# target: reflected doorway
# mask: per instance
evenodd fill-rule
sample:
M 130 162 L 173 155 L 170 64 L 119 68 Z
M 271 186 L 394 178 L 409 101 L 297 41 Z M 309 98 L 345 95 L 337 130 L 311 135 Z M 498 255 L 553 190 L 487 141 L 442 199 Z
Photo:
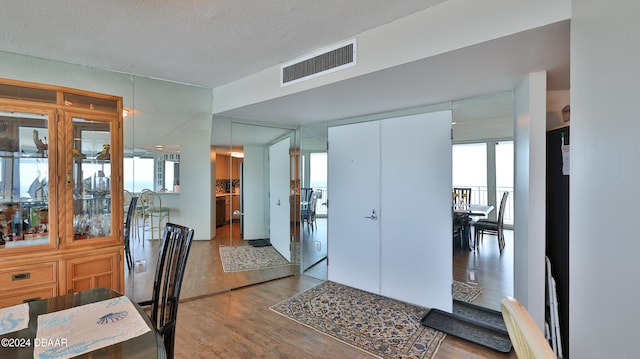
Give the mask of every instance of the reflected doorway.
M 469 201 L 470 205 L 488 205 L 494 208 L 486 218 L 470 217 L 470 248 L 462 248 L 454 241 L 454 280 L 482 288 L 482 292 L 472 303 L 498 311 L 501 297 L 513 295 L 513 154 L 513 141 L 509 140 L 500 141 L 491 140 L 480 142 L 452 145 L 452 188 L 471 188 L 471 195 Z M 497 235 L 484 234 L 481 242 L 475 237 L 473 228 L 476 221 L 484 219 L 496 221 L 500 204 L 499 199 L 505 191 L 509 193 L 504 213 L 504 223 L 506 227 L 504 233 L 506 245 L 502 255 L 498 250 Z
M 301 246 L 301 273 L 323 280 L 328 279 L 327 262 L 328 232 L 327 227 L 329 211 L 327 174 L 328 162 L 327 148 L 328 138 L 328 124 L 324 122 L 300 127 L 300 155 L 298 161 L 300 186 L 315 192 L 312 221 L 309 225 L 303 218 L 303 213 L 299 214 L 296 220 L 299 224 L 299 235 Z M 299 193 L 299 188 L 295 189 Z
M 452 177 L 452 188 L 471 188 L 469 204 L 474 205 L 493 206 L 493 209 L 486 218 L 470 217 L 470 247 L 462 250 L 463 241 L 454 241 L 453 260 L 453 281 L 480 288 L 481 292 L 471 303 L 495 310 L 500 310 L 500 298 L 513 295 L 513 263 L 514 259 L 513 226 L 513 197 L 514 157 L 513 126 L 514 122 L 513 105 L 513 92 L 502 92 L 453 102 Z M 501 255 L 499 250 L 497 235 L 485 234 L 475 250 L 474 222 L 483 219 L 496 221 L 499 212 L 500 200 L 504 192 L 509 193 L 504 213 L 504 234 L 506 245 Z
M 305 219 L 304 212 L 301 221 L 301 235 L 300 235 L 302 246 L 302 272 L 316 278 L 326 280 L 327 276 L 326 260 L 327 256 L 327 227 L 328 205 L 327 200 L 328 196 L 327 175 L 327 152 L 311 152 L 302 155 L 303 182 L 308 184 L 306 189 L 311 191 L 311 199 L 306 205 L 310 206 L 310 215 Z

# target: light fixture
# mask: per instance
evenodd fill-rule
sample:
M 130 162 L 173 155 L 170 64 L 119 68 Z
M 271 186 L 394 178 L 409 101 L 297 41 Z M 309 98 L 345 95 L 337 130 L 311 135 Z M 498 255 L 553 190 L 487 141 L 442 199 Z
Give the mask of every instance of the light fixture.
M 130 111 L 128 109 L 124 108 L 123 111 L 123 117 L 127 117 L 129 115 Z
M 231 157 L 240 158 L 244 158 L 244 153 L 238 152 L 231 152 Z

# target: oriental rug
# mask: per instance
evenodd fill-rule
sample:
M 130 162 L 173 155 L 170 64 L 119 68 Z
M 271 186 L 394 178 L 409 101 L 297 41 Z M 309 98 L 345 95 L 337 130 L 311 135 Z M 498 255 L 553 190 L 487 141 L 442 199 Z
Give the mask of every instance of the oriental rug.
M 235 272 L 256 270 L 288 266 L 292 264 L 284 258 L 273 246 L 255 247 L 248 245 L 242 245 L 240 246 L 220 246 L 219 249 L 222 265 L 224 272 Z
M 453 299 L 464 302 L 470 303 L 474 301 L 482 292 L 481 286 L 476 285 L 472 285 L 454 280 L 453 285 Z
M 286 317 L 361 350 L 380 358 L 433 358 L 447 334 L 422 325 L 420 321 L 426 312 L 427 308 L 406 303 L 339 284 L 334 282 L 327 281 L 274 305 L 270 309 Z M 460 296 L 453 299 L 465 300 L 477 296 L 466 284 L 460 283 L 453 292 Z

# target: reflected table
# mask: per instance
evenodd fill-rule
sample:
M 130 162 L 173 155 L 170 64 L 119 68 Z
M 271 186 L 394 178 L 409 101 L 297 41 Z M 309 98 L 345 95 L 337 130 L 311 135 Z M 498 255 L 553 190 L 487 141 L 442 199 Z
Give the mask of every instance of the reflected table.
M 454 207 L 454 215 L 460 222 L 462 227 L 461 242 L 461 249 L 466 250 L 470 250 L 475 247 L 472 242 L 471 228 L 472 217 L 487 217 L 493 210 L 495 206 L 487 205 L 478 205 L 472 204 L 463 208 L 461 207 Z
M 105 288 L 97 288 L 77 293 L 65 295 L 43 300 L 29 302 L 29 323 L 27 328 L 0 336 L 0 340 L 3 344 L 0 348 L 0 358 L 32 359 L 34 355 L 34 347 L 36 335 L 38 331 L 38 316 L 113 298 L 122 297 L 121 293 Z M 139 315 L 149 327 L 150 331 L 137 337 L 77 356 L 77 358 L 130 358 L 134 359 L 151 358 L 166 358 L 166 352 L 162 338 L 155 330 L 148 316 L 141 307 L 133 303 Z M 27 342 L 31 345 L 23 345 Z

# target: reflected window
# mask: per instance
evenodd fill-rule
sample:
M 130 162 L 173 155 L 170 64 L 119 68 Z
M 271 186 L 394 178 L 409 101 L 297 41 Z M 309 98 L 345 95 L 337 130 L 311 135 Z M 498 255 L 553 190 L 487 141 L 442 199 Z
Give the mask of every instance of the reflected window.
M 154 189 L 154 158 L 146 158 L 134 156 L 135 157 L 128 157 L 124 158 L 124 189 L 131 192 L 139 192 L 143 189 Z
M 452 181 L 453 187 L 472 188 L 471 199 L 471 204 L 487 204 L 487 147 L 486 143 L 473 143 L 469 144 L 458 144 L 452 146 Z

